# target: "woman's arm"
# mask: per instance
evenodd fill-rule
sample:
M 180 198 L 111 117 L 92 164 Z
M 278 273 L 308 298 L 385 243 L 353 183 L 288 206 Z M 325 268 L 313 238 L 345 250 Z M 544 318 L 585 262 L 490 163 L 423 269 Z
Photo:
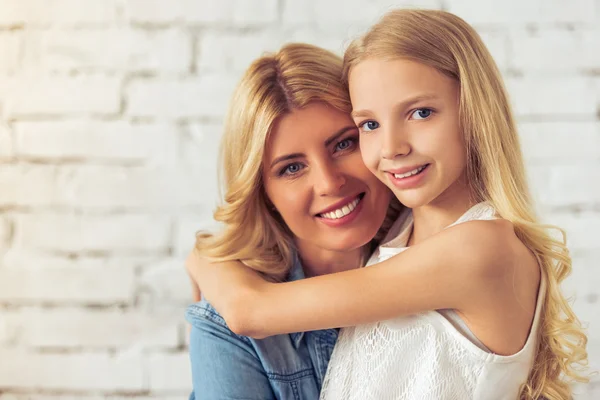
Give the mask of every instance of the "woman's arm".
M 381 263 L 364 268 L 275 285 L 262 280 L 257 273 L 235 262 L 215 264 L 203 262 L 199 265 L 190 259 L 189 271 L 202 281 L 204 294 L 224 317 L 231 329 L 237 333 L 258 338 L 283 333 L 349 326 L 383 320 L 398 316 L 445 308 L 464 310 L 477 309 L 483 299 L 494 298 L 505 280 L 501 279 L 512 262 L 507 252 L 512 225 L 504 220 L 491 221 L 471 221 L 449 228 Z

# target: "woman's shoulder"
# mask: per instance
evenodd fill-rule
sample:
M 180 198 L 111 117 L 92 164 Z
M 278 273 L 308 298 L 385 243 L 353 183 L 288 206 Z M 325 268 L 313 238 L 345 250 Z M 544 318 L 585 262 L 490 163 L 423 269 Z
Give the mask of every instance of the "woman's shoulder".
M 234 337 L 249 344 L 253 343 L 257 344 L 266 339 L 257 339 L 237 334 L 230 329 L 225 320 L 221 315 L 206 299 L 202 299 L 201 301 L 188 306 L 185 313 L 185 318 L 193 327 L 203 331 L 210 331 L 219 330 L 220 334 L 226 333 L 229 336 Z M 275 335 L 267 338 L 270 343 L 276 342 L 283 339 L 289 335 Z
M 190 324 L 195 325 L 206 323 L 208 321 L 219 325 L 228 329 L 226 322 L 222 316 L 218 312 L 209 302 L 204 299 L 200 301 L 195 303 L 188 306 L 185 313 L 185 318 Z
M 201 301 L 188 306 L 185 312 L 185 318 L 191 326 L 193 331 L 201 335 L 207 335 L 214 337 L 227 338 L 228 341 L 241 342 L 251 346 L 257 340 L 250 337 L 237 334 L 231 330 L 225 320 L 217 310 L 206 300 L 202 299 Z

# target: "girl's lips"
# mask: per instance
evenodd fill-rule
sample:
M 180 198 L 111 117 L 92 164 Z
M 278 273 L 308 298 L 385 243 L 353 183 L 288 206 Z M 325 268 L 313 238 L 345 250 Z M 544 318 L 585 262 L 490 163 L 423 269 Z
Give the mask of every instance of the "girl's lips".
M 393 185 L 399 189 L 408 189 L 413 188 L 421 184 L 429 171 L 430 164 L 426 164 L 425 168 L 422 169 L 419 173 L 403 178 L 396 178 L 396 175 L 390 172 L 386 172 L 386 174 Z
M 400 175 L 408 173 L 421 168 L 428 165 L 428 163 L 422 163 L 424 164 L 419 164 L 409 167 L 400 168 L 396 169 L 391 169 L 384 171 L 391 173 L 395 175 Z
M 331 219 L 327 218 L 317 215 L 316 217 L 320 221 L 328 226 L 333 227 L 338 227 L 346 225 L 354 221 L 363 209 L 363 202 L 365 195 L 363 192 L 360 196 L 359 194 L 360 199 L 358 203 L 354 209 L 348 214 L 340 218 L 335 219 Z

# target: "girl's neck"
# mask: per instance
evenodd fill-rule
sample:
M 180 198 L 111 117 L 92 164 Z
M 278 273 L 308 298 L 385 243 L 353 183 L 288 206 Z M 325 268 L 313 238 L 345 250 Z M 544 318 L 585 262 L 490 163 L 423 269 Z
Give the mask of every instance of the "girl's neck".
M 425 205 L 413 209 L 413 230 L 409 240 L 408 245 L 416 244 L 441 231 L 461 217 L 465 212 L 475 204 L 472 196 L 466 185 L 456 182 L 453 186 L 439 196 L 433 201 Z
M 359 248 L 346 251 L 340 251 L 324 249 L 312 244 L 297 240 L 296 244 L 299 257 L 306 277 L 316 276 L 353 269 L 360 267 L 363 259 L 364 252 L 363 248 Z

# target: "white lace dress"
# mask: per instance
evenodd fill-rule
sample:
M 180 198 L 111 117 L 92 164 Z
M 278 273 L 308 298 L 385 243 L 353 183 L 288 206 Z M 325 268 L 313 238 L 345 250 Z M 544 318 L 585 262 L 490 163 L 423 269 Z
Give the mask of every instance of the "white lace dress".
M 336 344 L 324 382 L 321 394 L 321 400 L 401 400 L 463 400 L 472 399 L 493 400 L 516 399 L 520 385 L 525 382 L 533 363 L 545 282 L 541 281 L 535 315 L 530 334 L 522 350 L 512 356 L 499 356 L 488 351 L 467 328 L 457 329 L 458 314 L 449 309 L 444 312 L 434 311 L 343 329 Z M 379 248 L 367 265 L 385 260 L 405 250 L 408 238 L 412 229 L 412 214 L 408 210 L 396 222 L 387 237 L 396 237 Z M 495 219 L 495 211 L 486 203 L 480 203 L 469 210 L 452 225 L 467 221 Z

